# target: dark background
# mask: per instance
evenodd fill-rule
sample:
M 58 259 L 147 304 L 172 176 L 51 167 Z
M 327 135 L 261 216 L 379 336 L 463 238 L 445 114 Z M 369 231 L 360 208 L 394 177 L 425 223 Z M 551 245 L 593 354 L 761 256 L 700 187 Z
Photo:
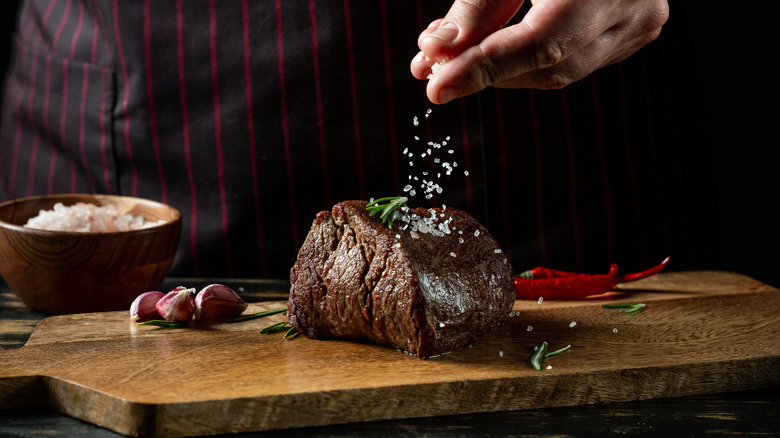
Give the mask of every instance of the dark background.
M 777 167 L 780 158 L 778 132 L 778 120 L 776 75 L 771 67 L 775 63 L 768 43 L 777 39 L 769 32 L 776 24 L 769 21 L 776 15 L 762 8 L 739 7 L 730 2 L 670 1 L 670 21 L 677 17 L 686 20 L 694 41 L 690 51 L 698 66 L 698 71 L 678 72 L 690 78 L 692 87 L 701 87 L 709 130 L 702 133 L 701 141 L 710 143 L 717 179 L 714 189 L 719 199 L 719 212 L 715 220 L 719 225 L 723 253 L 724 269 L 745 274 L 774 286 L 780 286 L 777 250 L 780 246 L 780 178 Z M 0 29 L 0 77 L 5 78 L 18 1 L 0 0 Z M 676 15 L 677 7 L 682 13 Z

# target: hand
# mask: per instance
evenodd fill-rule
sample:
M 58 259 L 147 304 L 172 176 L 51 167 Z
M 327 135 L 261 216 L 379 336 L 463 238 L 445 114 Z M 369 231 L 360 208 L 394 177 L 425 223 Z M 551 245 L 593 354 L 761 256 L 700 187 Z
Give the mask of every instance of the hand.
M 430 77 L 427 87 L 427 96 L 432 103 L 441 104 L 491 86 L 505 88 L 559 89 L 583 78 L 597 69 L 623 60 L 657 37 L 668 17 L 669 9 L 667 0 L 536 0 L 520 23 L 504 27 L 519 10 L 523 0 L 455 0 L 446 17 L 435 21 L 419 36 L 418 45 L 421 51 L 411 63 L 412 74 L 419 79 Z

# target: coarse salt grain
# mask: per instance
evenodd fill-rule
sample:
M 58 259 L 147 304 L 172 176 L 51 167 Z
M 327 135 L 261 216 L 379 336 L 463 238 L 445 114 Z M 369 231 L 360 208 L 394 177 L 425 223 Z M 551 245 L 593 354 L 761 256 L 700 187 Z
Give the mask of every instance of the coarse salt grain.
M 101 232 L 128 231 L 148 228 L 165 223 L 165 220 L 153 221 L 147 221 L 143 216 L 129 214 L 112 204 L 99 206 L 88 203 L 77 203 L 68 207 L 61 203 L 56 203 L 51 210 L 41 210 L 37 216 L 28 220 L 24 227 L 54 231 Z
M 529 332 L 533 330 L 533 328 L 530 324 L 528 327 L 527 325 L 527 331 Z
M 576 326 L 577 325 L 576 321 L 572 321 L 569 325 L 570 328 L 572 328 Z
M 617 328 L 613 328 L 613 333 L 618 333 L 618 329 Z
M 545 298 L 541 297 L 538 300 L 538 304 L 541 305 L 544 299 Z

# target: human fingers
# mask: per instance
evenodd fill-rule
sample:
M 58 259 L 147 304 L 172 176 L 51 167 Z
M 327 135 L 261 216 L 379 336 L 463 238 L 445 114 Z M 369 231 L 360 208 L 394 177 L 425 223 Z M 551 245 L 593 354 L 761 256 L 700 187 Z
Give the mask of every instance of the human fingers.
M 624 58 L 657 36 L 668 15 L 668 5 L 665 0 L 626 1 L 620 0 L 544 0 L 536 2 L 522 22 L 494 33 L 448 62 L 431 79 L 427 88 L 428 98 L 435 103 L 442 103 L 480 90 L 490 85 L 505 86 L 531 86 L 535 88 L 559 88 L 588 74 L 599 67 Z
M 565 60 L 551 67 L 532 71 L 501 81 L 491 84 L 497 88 L 522 88 L 545 89 L 559 89 L 585 78 L 594 71 L 604 67 L 624 60 L 643 47 L 658 36 L 659 31 L 653 34 L 649 34 L 635 39 L 623 48 L 614 52 L 603 52 L 604 48 L 597 41 L 579 51 Z M 597 56 L 593 53 L 607 54 L 604 56 Z
M 411 65 L 412 74 L 419 79 L 427 77 L 433 64 L 451 58 L 470 46 L 478 43 L 488 35 L 502 28 L 517 12 L 524 0 L 456 0 L 453 4 L 445 17 L 434 21 L 418 36 L 418 45 L 420 52 L 414 59 Z

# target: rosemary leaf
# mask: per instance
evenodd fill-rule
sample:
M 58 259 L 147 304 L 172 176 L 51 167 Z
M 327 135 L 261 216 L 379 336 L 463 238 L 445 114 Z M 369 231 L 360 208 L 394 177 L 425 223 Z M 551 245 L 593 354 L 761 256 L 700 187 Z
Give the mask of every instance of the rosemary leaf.
M 552 352 L 547 353 L 543 356 L 546 358 L 546 357 L 550 357 L 561 353 L 570 349 L 571 345 L 569 345 L 565 347 Z
M 283 339 L 288 340 L 294 338 L 296 335 L 297 337 L 298 332 L 294 327 L 290 327 L 288 331 L 283 335 Z
M 141 322 L 137 325 L 144 325 L 155 326 L 165 328 L 183 328 L 188 326 L 188 322 L 182 322 L 162 320 L 150 320 L 148 321 Z
M 541 361 L 547 351 L 548 345 L 545 340 L 542 344 L 531 357 L 531 364 L 535 370 L 541 370 Z
M 646 304 L 642 303 L 616 303 L 612 304 L 602 304 L 601 307 L 611 309 L 622 309 L 621 312 L 626 313 L 637 313 L 641 311 L 646 308 Z
M 264 328 L 260 330 L 261 335 L 262 334 L 268 334 L 277 333 L 282 331 L 286 329 L 287 321 L 283 321 L 281 322 L 280 322 Z
M 631 307 L 624 309 L 621 310 L 621 312 L 626 313 L 637 313 L 642 311 L 646 306 L 647 305 L 643 303 L 639 303 L 639 304 L 632 305 Z
M 231 323 L 240 322 L 248 320 L 255 319 L 276 314 L 283 313 L 288 309 L 286 307 L 265 311 L 259 312 L 251 314 L 243 315 L 227 321 L 225 322 Z

